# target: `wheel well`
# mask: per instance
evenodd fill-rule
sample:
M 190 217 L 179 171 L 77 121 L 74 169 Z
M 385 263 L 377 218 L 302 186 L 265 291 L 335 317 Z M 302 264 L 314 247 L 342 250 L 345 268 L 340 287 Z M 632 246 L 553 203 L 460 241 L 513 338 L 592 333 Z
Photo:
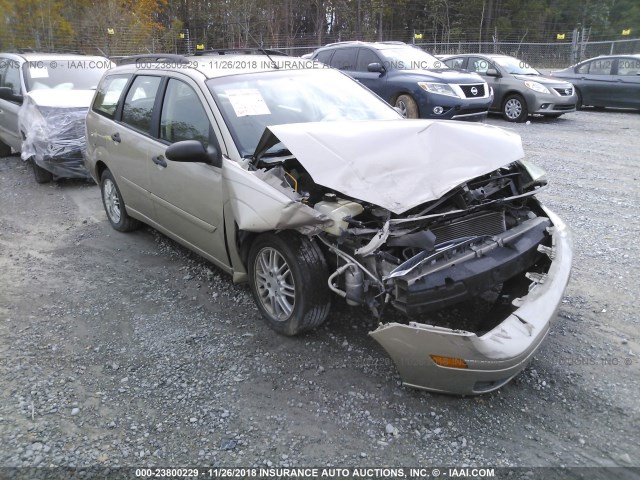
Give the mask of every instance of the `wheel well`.
M 416 105 L 418 112 L 419 117 L 421 113 L 420 110 L 420 106 L 414 95 L 410 92 L 406 91 L 401 91 L 394 95 L 389 102 L 392 107 L 394 107 L 397 100 L 400 96 L 404 95 L 408 96 L 412 98 Z
M 99 184 L 100 182 L 100 181 L 102 174 L 107 168 L 106 164 L 102 161 L 98 161 L 95 168 L 98 181 Z
M 239 230 L 237 224 L 235 224 L 236 232 L 236 241 L 239 254 L 242 262 L 245 268 L 248 268 L 248 262 L 249 252 L 253 243 L 258 236 L 264 232 L 250 232 L 242 230 Z
M 501 107 L 503 108 L 505 104 L 508 97 L 514 95 L 521 97 L 524 101 L 526 105 L 527 101 L 525 97 L 521 92 L 514 90 L 505 93 L 502 100 Z M 527 107 L 528 109 L 528 105 L 527 103 Z

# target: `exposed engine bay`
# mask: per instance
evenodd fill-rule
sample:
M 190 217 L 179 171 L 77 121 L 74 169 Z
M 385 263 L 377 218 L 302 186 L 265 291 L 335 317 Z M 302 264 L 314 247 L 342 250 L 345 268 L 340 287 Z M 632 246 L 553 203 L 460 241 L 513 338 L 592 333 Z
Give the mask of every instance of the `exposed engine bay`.
M 551 243 L 549 232 L 552 225 L 533 195 L 547 184 L 542 172 L 523 161 L 516 161 L 482 176 L 466 181 L 439 198 L 419 205 L 399 214 L 369 202 L 352 198 L 339 191 L 316 184 L 301 163 L 286 148 L 272 149 L 274 153 L 267 152 L 253 159 L 251 168 L 261 172 L 261 178 L 293 199 L 328 217 L 330 221 L 318 226 L 313 233 L 321 244 L 330 265 L 329 288 L 351 305 L 366 305 L 379 320 L 389 304 L 411 317 L 460 303 L 490 290 L 499 290 L 497 306 L 513 310 L 512 301 L 527 293 L 529 286 L 542 281 L 550 262 Z M 483 324 L 481 330 L 487 331 L 492 325 Z

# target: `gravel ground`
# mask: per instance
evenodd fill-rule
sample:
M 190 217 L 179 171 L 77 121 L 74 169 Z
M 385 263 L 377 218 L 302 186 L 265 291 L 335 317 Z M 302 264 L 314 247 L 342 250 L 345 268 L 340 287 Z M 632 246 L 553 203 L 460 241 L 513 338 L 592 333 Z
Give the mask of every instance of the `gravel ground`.
M 547 170 L 552 185 L 540 197 L 572 227 L 575 244 L 574 274 L 551 332 L 529 367 L 500 391 L 477 397 L 457 398 L 405 388 L 385 352 L 367 334 L 374 326 L 367 311 L 336 304 L 328 321 L 316 331 L 297 338 L 280 337 L 263 323 L 246 287 L 233 284 L 225 274 L 148 227 L 127 235 L 110 228 L 95 185 L 70 180 L 37 186 L 30 168 L 13 155 L 0 161 L 0 466 L 344 466 L 640 466 L 638 271 L 640 255 L 639 187 L 640 114 L 617 111 L 581 111 L 553 120 L 534 119 L 528 124 L 508 125 L 498 118 L 489 118 L 489 123 L 512 128 L 522 136 L 528 158 Z

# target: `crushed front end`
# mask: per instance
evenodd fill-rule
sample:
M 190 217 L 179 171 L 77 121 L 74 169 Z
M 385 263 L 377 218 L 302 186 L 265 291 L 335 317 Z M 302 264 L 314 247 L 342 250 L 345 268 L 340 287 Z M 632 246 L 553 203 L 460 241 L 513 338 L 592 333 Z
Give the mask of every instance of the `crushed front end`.
M 393 359 L 405 384 L 434 391 L 459 394 L 478 394 L 500 388 L 525 367 L 547 333 L 568 281 L 572 256 L 570 234 L 559 218 L 540 205 L 534 195 L 545 183 L 533 167 L 521 162 L 515 162 L 487 175 L 468 181 L 439 199 L 398 216 L 366 203 L 359 214 L 345 220 L 348 225 L 340 236 L 321 234 L 321 241 L 335 257 L 335 272 L 330 279 L 330 288 L 351 303 L 367 305 L 380 320 L 380 326 L 370 334 L 381 344 Z M 407 316 L 389 314 L 385 311 L 390 305 Z M 390 315 L 397 318 L 385 324 Z
M 298 231 L 316 239 L 323 250 L 330 270 L 327 286 L 349 304 L 368 307 L 380 324 L 371 334 L 392 357 L 406 386 L 454 394 L 478 394 L 498 389 L 523 369 L 545 337 L 569 279 L 572 256 L 571 235 L 562 221 L 539 202 L 535 195 L 547 186 L 544 172 L 524 160 L 519 137 L 509 132 L 484 125 L 453 125 L 419 120 L 405 123 L 360 123 L 350 125 L 349 135 L 338 125 L 305 124 L 270 127 L 261 141 L 264 156 L 256 155 L 255 165 L 262 176 L 273 176 L 275 186 L 301 208 L 315 211 L 323 221 Z M 267 151 L 280 140 L 286 147 L 270 157 Z M 354 138 L 365 138 L 359 145 L 352 145 Z M 402 134 L 401 142 L 391 143 Z M 274 228 L 287 228 L 280 222 Z
M 91 178 L 84 164 L 84 153 L 86 149 L 86 144 L 84 124 L 88 107 L 76 107 L 42 106 L 38 105 L 27 96 L 19 114 L 23 140 L 21 151 L 22 160 L 30 160 L 42 168 L 50 172 L 57 177 L 76 178 Z

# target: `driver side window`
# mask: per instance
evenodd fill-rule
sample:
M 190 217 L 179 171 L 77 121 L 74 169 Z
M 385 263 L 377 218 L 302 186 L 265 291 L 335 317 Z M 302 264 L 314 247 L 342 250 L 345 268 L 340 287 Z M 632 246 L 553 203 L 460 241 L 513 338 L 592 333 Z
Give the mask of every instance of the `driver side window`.
M 162 107 L 160 130 L 160 139 L 173 143 L 185 140 L 198 140 L 207 148 L 211 129 L 210 123 L 201 101 L 195 91 L 188 85 L 181 81 L 174 79 L 170 79 L 167 88 Z
M 486 75 L 487 70 L 491 68 L 496 68 L 486 60 L 482 58 L 476 57 L 469 58 L 467 69 L 468 71 L 477 73 L 481 75 Z
M 5 87 L 11 88 L 14 95 L 21 95 L 21 89 L 20 68 L 17 62 L 13 61 L 7 61 L 6 70 L 3 72 L 2 79 L 0 86 Z

